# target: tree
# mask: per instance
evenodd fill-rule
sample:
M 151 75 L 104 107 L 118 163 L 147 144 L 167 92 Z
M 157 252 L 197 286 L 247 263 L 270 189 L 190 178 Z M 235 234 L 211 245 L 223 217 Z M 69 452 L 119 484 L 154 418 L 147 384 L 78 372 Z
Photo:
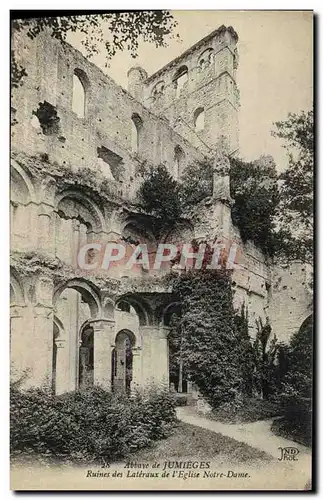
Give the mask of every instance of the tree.
M 287 120 L 275 123 L 276 129 L 272 134 L 284 141 L 283 147 L 287 150 L 289 161 L 288 167 L 279 177 L 281 182 L 278 218 L 278 234 L 280 238 L 279 257 L 289 261 L 296 260 L 312 265 L 313 261 L 313 192 L 314 146 L 313 111 L 303 112 L 299 114 L 289 114 Z
M 313 357 L 313 318 L 311 315 L 303 324 L 299 330 L 292 336 L 288 353 L 288 367 L 287 372 L 282 380 L 282 389 L 278 399 L 282 409 L 284 417 L 280 423 L 279 421 L 278 431 L 293 436 L 297 440 L 308 445 L 311 443 L 312 425 L 312 391 Z
M 255 365 L 255 384 L 258 392 L 262 398 L 267 399 L 272 389 L 272 384 L 274 379 L 275 365 L 275 361 L 278 347 L 276 335 L 275 335 L 269 343 L 272 331 L 272 329 L 268 321 L 268 319 L 264 325 L 261 318 L 256 322 L 257 330 L 256 338 L 254 343 Z
M 182 211 L 182 207 L 179 193 L 180 187 L 177 181 L 168 173 L 167 168 L 163 165 L 160 166 L 151 168 L 144 176 L 144 180 L 138 191 L 138 199 L 141 206 L 145 211 L 157 218 L 156 225 L 156 230 L 162 226 L 172 227 L 180 219 Z
M 107 66 L 109 61 L 118 51 L 129 50 L 133 58 L 137 57 L 140 36 L 145 41 L 153 43 L 158 47 L 167 45 L 165 39 L 171 35 L 177 23 L 169 11 L 154 10 L 150 11 L 130 11 L 126 12 L 118 11 L 96 14 L 53 17 L 45 17 L 18 19 L 12 21 L 12 32 L 25 32 L 29 38 L 33 39 L 45 29 L 49 29 L 52 36 L 62 42 L 66 41 L 67 33 L 78 31 L 84 35 L 82 42 L 86 52 L 86 56 L 90 58 L 93 54 L 97 54 L 104 49 L 106 57 L 105 66 Z M 22 78 L 28 74 L 16 59 L 15 51 L 12 51 L 12 86 L 17 88 L 22 82 Z M 111 36 L 107 41 L 104 28 L 107 28 Z
M 204 160 L 206 161 L 196 161 L 186 167 L 183 173 L 182 180 L 181 195 L 183 206 L 188 208 L 196 206 L 197 203 L 208 197 L 212 196 L 213 188 L 213 173 L 214 167 L 210 161 Z
M 234 158 L 230 158 L 230 189 L 234 202 L 231 213 L 233 224 L 237 226 L 243 241 L 251 240 L 257 246 L 268 256 L 272 256 L 276 250 L 274 229 L 275 225 L 275 217 L 279 200 L 276 168 L 272 157 L 263 155 L 260 159 L 252 162 L 247 162 Z

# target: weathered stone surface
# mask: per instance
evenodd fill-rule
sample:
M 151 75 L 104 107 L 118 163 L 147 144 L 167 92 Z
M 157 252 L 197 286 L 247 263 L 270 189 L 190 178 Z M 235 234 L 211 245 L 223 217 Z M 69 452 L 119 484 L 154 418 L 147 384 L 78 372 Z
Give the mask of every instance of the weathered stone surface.
M 150 217 L 139 212 L 134 202 L 138 187 L 142 181 L 140 167 L 164 163 L 174 176 L 178 178 L 188 163 L 208 157 L 215 167 L 213 197 L 197 206 L 189 221 L 162 235 L 162 242 L 182 242 L 194 238 L 212 241 L 216 238 L 237 244 L 239 269 L 234 270 L 236 308 L 246 303 L 249 311 L 250 333 L 255 335 L 255 319 L 269 317 L 278 339 L 287 340 L 309 313 L 307 307 L 310 300 L 303 271 L 274 268 L 251 243 L 243 244 L 236 228 L 232 226 L 228 177 L 221 177 L 228 163 L 226 155 L 238 149 L 238 92 L 236 84 L 237 52 L 237 36 L 233 30 L 222 27 L 148 78 L 143 69 L 133 68 L 129 73 L 129 94 L 68 44 L 64 46 L 44 32 L 33 39 L 14 38 L 13 44 L 20 62 L 28 73 L 21 87 L 14 90 L 12 102 L 16 124 L 12 127 L 11 222 L 12 270 L 11 293 L 11 358 L 14 373 L 26 373 L 25 386 L 51 386 L 58 394 L 92 381 L 110 389 L 114 381 L 123 381 L 124 388 L 143 386 L 151 382 L 168 384 L 168 345 L 164 319 L 165 309 L 175 301 L 166 277 L 151 271 L 130 271 L 119 265 L 109 274 L 101 272 L 90 273 L 78 268 L 76 260 L 78 249 L 88 242 L 113 242 L 123 238 L 134 238 L 146 243 L 155 251 L 157 242 L 150 229 Z M 73 101 L 73 79 L 79 78 L 84 90 L 83 108 L 77 114 Z M 204 111 L 204 128 L 196 130 L 196 110 Z M 186 79 L 180 92 L 174 76 L 179 74 Z M 121 331 L 125 340 L 122 349 L 116 339 Z M 182 68 L 187 66 L 187 80 Z

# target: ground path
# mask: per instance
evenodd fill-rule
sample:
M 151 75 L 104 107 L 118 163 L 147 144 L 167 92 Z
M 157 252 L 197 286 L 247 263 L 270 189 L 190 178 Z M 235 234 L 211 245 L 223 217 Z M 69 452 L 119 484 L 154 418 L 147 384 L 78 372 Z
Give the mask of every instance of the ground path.
M 285 486 L 281 489 L 310 489 L 311 479 L 311 449 L 295 442 L 275 435 L 271 430 L 272 420 L 264 420 L 250 423 L 232 424 L 218 422 L 207 418 L 199 413 L 193 407 L 177 407 L 177 416 L 180 421 L 206 429 L 223 435 L 244 443 L 252 447 L 262 451 L 273 457 L 273 467 L 268 469 L 272 475 L 277 476 L 283 474 L 282 484 Z M 297 461 L 279 461 L 281 454 L 280 447 L 296 447 L 299 451 L 298 457 Z M 263 486 L 266 489 L 264 476 L 262 476 Z
M 195 409 L 191 407 L 177 407 L 177 415 L 178 419 L 189 424 L 195 425 L 221 434 L 230 437 L 267 453 L 275 458 L 281 457 L 279 447 L 297 447 L 301 455 L 311 457 L 311 450 L 293 441 L 274 435 L 270 429 L 273 420 L 264 420 L 250 423 L 232 424 L 218 422 L 207 418 L 197 413 Z

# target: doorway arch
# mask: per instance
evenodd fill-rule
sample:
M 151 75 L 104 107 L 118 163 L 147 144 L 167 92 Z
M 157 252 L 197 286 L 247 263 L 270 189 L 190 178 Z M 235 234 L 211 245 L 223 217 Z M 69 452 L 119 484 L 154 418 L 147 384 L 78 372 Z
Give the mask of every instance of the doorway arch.
M 83 328 L 81 332 L 79 352 L 79 389 L 85 389 L 94 385 L 94 330 L 92 326 L 87 323 Z
M 111 376 L 112 388 L 113 392 L 125 392 L 129 394 L 131 390 L 131 384 L 133 376 L 133 349 L 135 345 L 136 338 L 134 334 L 131 330 L 123 329 L 118 332 L 115 338 L 115 346 L 112 351 L 112 372 Z

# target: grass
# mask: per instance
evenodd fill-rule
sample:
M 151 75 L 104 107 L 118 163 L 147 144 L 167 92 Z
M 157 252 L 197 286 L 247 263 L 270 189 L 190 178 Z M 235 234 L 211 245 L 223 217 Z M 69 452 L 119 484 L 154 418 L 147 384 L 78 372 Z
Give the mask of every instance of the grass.
M 216 461 L 218 465 L 224 464 L 237 465 L 249 465 L 260 462 L 264 463 L 268 463 L 273 459 L 264 452 L 253 448 L 245 444 L 228 437 L 222 435 L 193 425 L 180 422 L 176 426 L 172 435 L 161 441 L 155 442 L 153 446 L 128 455 L 123 461 L 131 460 L 138 463 L 145 462 L 176 460 L 198 460 L 203 461 L 207 460 Z M 94 465 L 87 462 L 68 460 L 57 457 L 46 457 L 42 455 L 21 453 L 19 454 L 13 453 L 11 456 L 11 464 L 17 466 L 21 465 L 36 464 L 47 467 L 56 466 L 87 466 Z
M 189 424 L 180 422 L 171 436 L 164 440 L 157 442 L 153 448 L 145 449 L 138 452 L 131 456 L 131 460 L 136 460 L 137 462 L 179 459 L 196 460 L 216 460 L 218 464 L 225 463 L 232 465 L 244 464 L 245 465 L 258 461 L 264 462 L 268 462 L 273 459 L 264 452 L 260 451 L 226 436 Z

